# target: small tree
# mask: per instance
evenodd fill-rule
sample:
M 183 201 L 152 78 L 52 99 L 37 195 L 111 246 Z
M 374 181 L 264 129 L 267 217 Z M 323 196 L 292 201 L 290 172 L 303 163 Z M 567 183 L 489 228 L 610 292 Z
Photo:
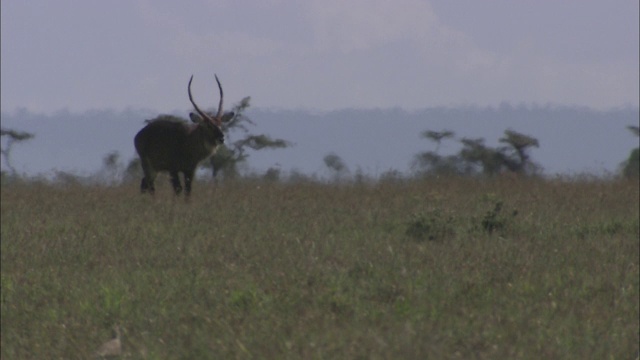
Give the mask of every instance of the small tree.
M 110 185 L 115 185 L 124 182 L 128 182 L 138 180 L 142 178 L 143 174 L 139 157 L 134 157 L 126 163 L 122 161 L 122 157 L 118 151 L 112 151 L 104 156 L 102 160 L 102 168 L 90 179 L 93 181 L 99 183 Z
M 538 140 L 532 137 L 510 130 L 506 130 L 503 137 L 498 140 L 508 146 L 494 148 L 484 145 L 484 139 L 462 139 L 463 148 L 460 153 L 461 158 L 472 166 L 480 167 L 482 171 L 485 175 L 495 175 L 505 170 L 520 174 L 534 174 L 538 172 L 540 167 L 529 159 L 528 148 L 539 146 Z
M 11 155 L 12 147 L 16 142 L 21 142 L 32 138 L 36 135 L 30 133 L 17 131 L 8 129 L 0 129 L 0 136 L 7 138 L 6 144 L 4 148 L 0 149 L 3 158 L 6 166 L 11 171 L 12 175 L 16 175 L 17 171 L 13 166 L 10 159 Z
M 441 156 L 438 152 L 443 139 L 450 139 L 455 137 L 455 132 L 448 130 L 444 130 L 439 132 L 435 131 L 424 131 L 420 136 L 436 143 L 436 147 L 434 151 L 423 152 L 415 155 L 412 164 L 413 168 L 418 170 L 419 173 L 426 175 L 457 175 L 469 173 L 471 171 L 459 155 Z
M 504 131 L 505 137 L 500 138 L 499 142 L 509 145 L 500 151 L 503 155 L 503 165 L 509 170 L 516 173 L 522 173 L 533 174 L 537 172 L 539 168 L 539 166 L 531 161 L 527 150 L 532 147 L 539 147 L 539 143 L 537 139 L 517 132 L 509 129 Z
M 433 141 L 436 142 L 436 146 L 435 153 L 438 153 L 439 148 L 443 139 L 447 139 L 452 138 L 455 136 L 455 132 L 448 130 L 444 130 L 440 132 L 432 131 L 425 131 L 421 134 L 422 136 L 423 137 Z
M 281 139 L 273 139 L 265 134 L 255 135 L 250 133 L 247 125 L 255 125 L 251 119 L 245 115 L 245 111 L 250 105 L 250 97 L 244 97 L 233 109 L 234 115 L 230 120 L 223 124 L 223 132 L 227 135 L 231 130 L 241 131 L 245 136 L 229 145 L 223 144 L 217 151 L 204 166 L 210 168 L 214 179 L 221 173 L 226 177 L 233 178 L 239 174 L 238 166 L 248 158 L 247 149 L 258 150 L 284 148 L 290 146 L 290 143 Z
M 502 168 L 504 163 L 503 154 L 497 149 L 484 145 L 484 139 L 480 138 L 475 139 L 463 138 L 461 141 L 463 148 L 460 152 L 460 157 L 473 172 L 480 171 L 486 175 L 496 175 Z
M 350 171 L 344 162 L 341 157 L 333 153 L 326 155 L 323 159 L 325 165 L 330 171 L 334 173 L 335 180 L 338 181 L 345 175 Z
M 125 169 L 124 176 L 124 181 L 127 182 L 141 179 L 144 175 L 142 169 L 141 162 L 139 157 L 135 157 L 130 160 Z
M 100 180 L 108 184 L 116 184 L 122 180 L 123 165 L 120 160 L 120 154 L 116 151 L 112 151 L 114 152 L 109 153 L 103 157 L 103 166 L 102 170 L 99 175 L 100 176 Z

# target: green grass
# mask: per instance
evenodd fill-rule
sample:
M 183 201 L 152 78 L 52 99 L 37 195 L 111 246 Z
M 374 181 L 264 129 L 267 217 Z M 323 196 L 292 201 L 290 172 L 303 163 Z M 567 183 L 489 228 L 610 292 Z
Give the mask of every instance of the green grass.
M 285 184 L 249 182 L 228 183 L 220 186 L 197 182 L 190 202 L 174 198 L 168 185 L 162 183 L 155 198 L 138 195 L 137 183 L 114 187 L 66 187 L 34 183 L 3 184 L 1 192 L 1 359 L 86 359 L 108 337 L 114 323 L 122 326 L 125 357 L 157 359 L 392 359 L 635 359 L 639 351 L 639 189 L 637 181 L 501 179 L 491 180 L 447 179 L 364 185 Z

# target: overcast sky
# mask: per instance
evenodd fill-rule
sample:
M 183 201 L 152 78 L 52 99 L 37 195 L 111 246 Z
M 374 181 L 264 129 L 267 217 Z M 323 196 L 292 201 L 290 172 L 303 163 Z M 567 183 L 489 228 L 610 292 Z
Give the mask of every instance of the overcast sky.
M 32 111 L 48 113 L 65 108 L 69 110 L 144 108 L 162 112 L 191 108 L 185 90 L 190 74 L 194 74 L 194 94 L 201 107 L 217 106 L 214 72 L 221 78 L 228 105 L 250 95 L 254 107 L 318 110 L 401 107 L 408 110 L 441 105 L 496 105 L 505 100 L 514 104 L 556 104 L 586 106 L 598 109 L 639 105 L 639 2 L 635 0 L 486 0 L 307 0 L 209 0 L 98 0 L 1 1 L 1 111 L 24 107 Z

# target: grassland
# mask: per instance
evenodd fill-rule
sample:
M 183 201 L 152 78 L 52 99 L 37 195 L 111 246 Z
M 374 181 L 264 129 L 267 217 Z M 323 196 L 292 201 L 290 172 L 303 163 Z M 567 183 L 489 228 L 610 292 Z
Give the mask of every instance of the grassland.
M 639 328 L 639 187 L 637 181 L 502 179 L 490 180 L 448 179 L 352 185 L 258 183 L 248 181 L 218 185 L 196 182 L 191 202 L 174 198 L 168 185 L 160 186 L 155 198 L 138 195 L 137 183 L 111 187 L 56 186 L 38 183 L 3 184 L 1 194 L 1 359 L 86 359 L 107 338 L 114 323 L 123 327 L 124 358 L 184 359 L 635 359 L 638 354 Z

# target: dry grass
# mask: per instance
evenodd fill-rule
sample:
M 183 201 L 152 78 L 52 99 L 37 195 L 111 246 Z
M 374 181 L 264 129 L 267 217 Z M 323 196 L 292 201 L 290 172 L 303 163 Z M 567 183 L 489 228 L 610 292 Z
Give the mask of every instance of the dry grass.
M 35 183 L 2 185 L 1 202 L 2 359 L 89 358 L 117 322 L 123 327 L 123 356 L 131 358 L 225 358 L 319 359 L 324 358 L 391 358 L 630 359 L 638 355 L 639 319 L 639 190 L 637 181 L 491 180 L 445 179 L 371 185 L 276 184 L 243 182 L 215 186 L 197 181 L 190 203 L 174 198 L 168 186 L 159 186 L 156 198 L 138 195 L 137 183 L 116 187 L 60 187 Z

